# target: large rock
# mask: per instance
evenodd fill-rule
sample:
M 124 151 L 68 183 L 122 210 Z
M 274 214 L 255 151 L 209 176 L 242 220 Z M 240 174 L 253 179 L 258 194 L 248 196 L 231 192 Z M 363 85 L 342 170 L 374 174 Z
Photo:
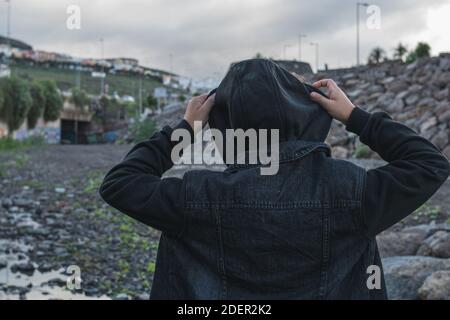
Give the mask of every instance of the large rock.
M 437 271 L 428 276 L 421 287 L 418 289 L 418 294 L 421 299 L 428 300 L 450 300 L 450 271 Z
M 450 258 L 450 233 L 445 231 L 437 231 L 436 233 L 429 237 L 422 243 L 417 252 L 417 255 L 427 256 L 431 256 L 443 258 Z
M 405 256 L 401 257 L 389 257 L 383 259 L 383 265 L 388 295 L 389 299 L 419 299 L 419 288 L 421 288 L 424 283 L 425 279 L 433 273 L 441 270 L 450 271 L 450 259 L 443 259 L 430 257 L 416 256 Z
M 398 232 L 392 231 L 386 231 L 377 236 L 377 241 L 381 257 L 401 256 L 406 256 L 415 255 L 422 242 L 425 240 L 428 234 L 428 230 L 417 229 L 407 232 L 402 231 Z

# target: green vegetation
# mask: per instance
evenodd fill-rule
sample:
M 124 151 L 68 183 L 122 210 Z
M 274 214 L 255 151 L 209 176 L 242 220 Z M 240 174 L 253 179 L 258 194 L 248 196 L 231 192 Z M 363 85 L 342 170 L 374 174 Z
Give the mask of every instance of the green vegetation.
M 433 206 L 430 205 L 426 203 L 414 211 L 413 216 L 412 215 L 413 220 L 418 220 L 422 217 L 426 217 L 431 219 L 434 220 L 438 218 L 441 212 L 441 208 L 440 207 L 435 205 Z
M 150 108 L 152 110 L 156 110 L 158 105 L 157 99 L 153 96 L 154 95 L 149 94 L 146 99 L 145 101 L 145 105 L 143 106 Z
M 364 158 L 368 158 L 370 154 L 371 151 L 369 147 L 363 144 L 360 144 L 356 146 L 355 155 L 354 153 L 355 158 L 359 159 Z
M 386 59 L 386 54 L 384 50 L 380 47 L 375 47 L 371 52 L 368 58 L 368 64 L 377 64 L 381 62 Z
M 423 42 L 419 42 L 416 47 L 414 51 L 410 52 L 407 57 L 406 60 L 407 63 L 411 63 L 415 61 L 420 58 L 429 57 L 430 57 L 430 54 L 431 48 L 429 44 Z
M 405 63 L 411 63 L 415 61 L 420 58 L 430 57 L 431 53 L 431 49 L 430 45 L 424 42 L 420 42 L 416 45 L 415 49 L 408 53 L 407 47 L 400 42 L 393 50 L 393 58 L 403 60 L 404 56 L 406 55 Z M 377 64 L 384 61 L 389 60 L 384 50 L 380 47 L 375 47 L 370 53 L 368 57 L 368 64 Z
M 31 137 L 27 139 L 21 140 L 16 140 L 9 137 L 5 137 L 7 138 L 1 138 L 0 141 L 0 152 L 21 149 L 30 147 L 35 146 L 40 146 L 44 144 L 44 141 L 42 137 Z
M 82 108 L 85 106 L 90 104 L 90 100 L 86 92 L 85 91 L 78 88 L 72 88 L 71 93 L 71 102 L 78 108 Z
M 30 92 L 32 99 L 32 103 L 27 115 L 27 127 L 30 129 L 35 129 L 38 119 L 42 116 L 44 110 L 45 104 L 45 94 L 44 87 L 42 83 L 38 81 L 33 81 L 30 86 Z
M 139 142 L 147 139 L 151 137 L 156 130 L 156 124 L 154 120 L 148 118 L 143 121 L 139 121 L 137 118 L 131 129 L 131 131 L 133 138 L 134 142 Z
M 50 80 L 43 80 L 42 85 L 44 89 L 45 101 L 45 105 L 43 115 L 44 121 L 54 121 L 58 119 L 61 111 L 63 107 L 63 101 L 59 93 L 55 82 Z
M 99 172 L 92 172 L 88 174 L 87 178 L 87 182 L 84 191 L 86 193 L 97 193 L 102 182 L 104 177 L 104 174 Z
M 404 45 L 400 42 L 394 49 L 394 58 L 397 59 L 403 60 L 403 58 L 408 51 L 405 45 Z
M 4 121 L 8 128 L 8 135 L 11 136 L 12 132 L 20 128 L 26 118 L 28 111 L 30 108 L 32 103 L 32 99 L 28 85 L 25 81 L 15 77 L 5 78 L 1 79 L 0 86 L 3 97 L 3 102 L 0 108 L 0 120 Z
M 55 67 L 49 67 L 18 65 L 12 65 L 12 74 L 18 77 L 29 80 L 50 80 L 55 82 L 60 90 L 69 90 L 77 85 L 77 78 L 80 79 L 80 89 L 90 95 L 97 95 L 101 92 L 101 87 L 100 79 L 92 77 L 90 72 L 83 71 L 79 73 L 73 70 L 65 69 L 59 69 Z M 139 78 L 131 75 L 107 74 L 104 83 L 108 85 L 110 93 L 116 92 L 120 95 L 128 95 L 132 96 L 137 100 L 139 96 Z M 154 88 L 162 85 L 158 80 L 147 78 L 142 78 L 143 94 L 146 95 L 153 92 Z

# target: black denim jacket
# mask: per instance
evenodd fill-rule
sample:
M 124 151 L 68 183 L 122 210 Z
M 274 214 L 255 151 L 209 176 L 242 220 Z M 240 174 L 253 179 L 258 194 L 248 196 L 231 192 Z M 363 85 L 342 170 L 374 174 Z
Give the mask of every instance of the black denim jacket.
M 368 267 L 374 265 L 382 267 L 375 236 L 411 213 L 433 195 L 447 178 L 450 171 L 449 162 L 433 144 L 402 124 L 394 121 L 384 112 L 370 113 L 355 107 L 347 123 L 347 129 L 359 135 L 360 140 L 380 155 L 389 164 L 375 169 L 366 170 L 350 162 L 331 158 L 329 148 L 324 142 L 289 138 L 280 145 L 280 168 L 275 176 L 262 176 L 258 167 L 253 165 L 230 166 L 223 173 L 205 170 L 188 172 L 181 178 L 160 178 L 172 166 L 171 153 L 174 144 L 170 140 L 172 128 L 166 127 L 148 140 L 137 144 L 122 161 L 108 172 L 100 189 L 100 194 L 107 203 L 128 215 L 150 226 L 162 231 L 152 289 L 151 298 L 160 299 L 386 299 L 386 288 L 382 279 L 380 289 L 368 289 Z M 286 82 L 285 88 L 296 88 L 289 75 L 276 73 L 279 83 Z M 246 91 L 236 96 L 236 87 L 229 91 L 241 101 L 245 92 L 252 92 L 252 88 L 244 84 Z M 298 107 L 297 100 L 289 98 L 281 108 Z M 192 130 L 183 120 L 177 127 Z M 233 77 L 231 84 L 242 83 L 242 78 Z M 303 127 L 297 127 L 295 132 L 301 132 Z M 264 99 L 272 99 L 268 92 Z M 273 104 L 280 104 L 280 100 L 274 100 Z M 308 104 L 309 111 L 315 106 Z M 288 90 L 283 90 L 283 98 Z

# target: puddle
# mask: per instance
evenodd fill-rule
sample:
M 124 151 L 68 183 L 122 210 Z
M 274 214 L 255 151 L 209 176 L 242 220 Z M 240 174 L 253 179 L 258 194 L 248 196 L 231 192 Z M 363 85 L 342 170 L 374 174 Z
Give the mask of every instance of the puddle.
M 106 296 L 94 297 L 89 297 L 81 293 L 75 293 L 67 290 L 65 286 L 61 287 L 57 286 L 50 286 L 46 284 L 48 281 L 57 279 L 62 283 L 66 282 L 67 277 L 64 273 L 64 269 L 54 270 L 47 272 L 41 272 L 37 269 L 30 275 L 25 274 L 18 272 L 12 272 L 11 268 L 13 265 L 27 263 L 29 262 L 27 253 L 32 247 L 17 241 L 11 241 L 0 239 L 0 259 L 8 264 L 5 268 L 0 269 L 0 287 L 8 287 L 29 288 L 29 291 L 23 295 L 25 299 L 38 300 L 58 299 L 79 300 L 102 300 L 111 299 Z M 7 293 L 0 290 L 0 300 L 15 300 L 20 299 L 20 295 L 16 293 Z M 35 268 L 38 265 L 33 264 Z

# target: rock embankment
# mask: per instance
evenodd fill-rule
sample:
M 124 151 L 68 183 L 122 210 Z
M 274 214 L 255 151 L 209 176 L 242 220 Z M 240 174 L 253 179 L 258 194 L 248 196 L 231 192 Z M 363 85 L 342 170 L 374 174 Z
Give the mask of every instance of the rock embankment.
M 385 111 L 396 120 L 401 122 L 413 129 L 432 142 L 450 159 L 450 53 L 443 53 L 436 57 L 420 59 L 411 64 L 406 64 L 398 60 L 385 62 L 378 65 L 367 66 L 331 71 L 314 75 L 315 79 L 322 78 L 333 78 L 345 91 L 355 104 L 370 112 Z M 346 131 L 342 125 L 335 122 L 328 140 L 334 150 L 335 154 L 341 157 L 377 157 L 369 150 L 364 150 L 356 136 Z

